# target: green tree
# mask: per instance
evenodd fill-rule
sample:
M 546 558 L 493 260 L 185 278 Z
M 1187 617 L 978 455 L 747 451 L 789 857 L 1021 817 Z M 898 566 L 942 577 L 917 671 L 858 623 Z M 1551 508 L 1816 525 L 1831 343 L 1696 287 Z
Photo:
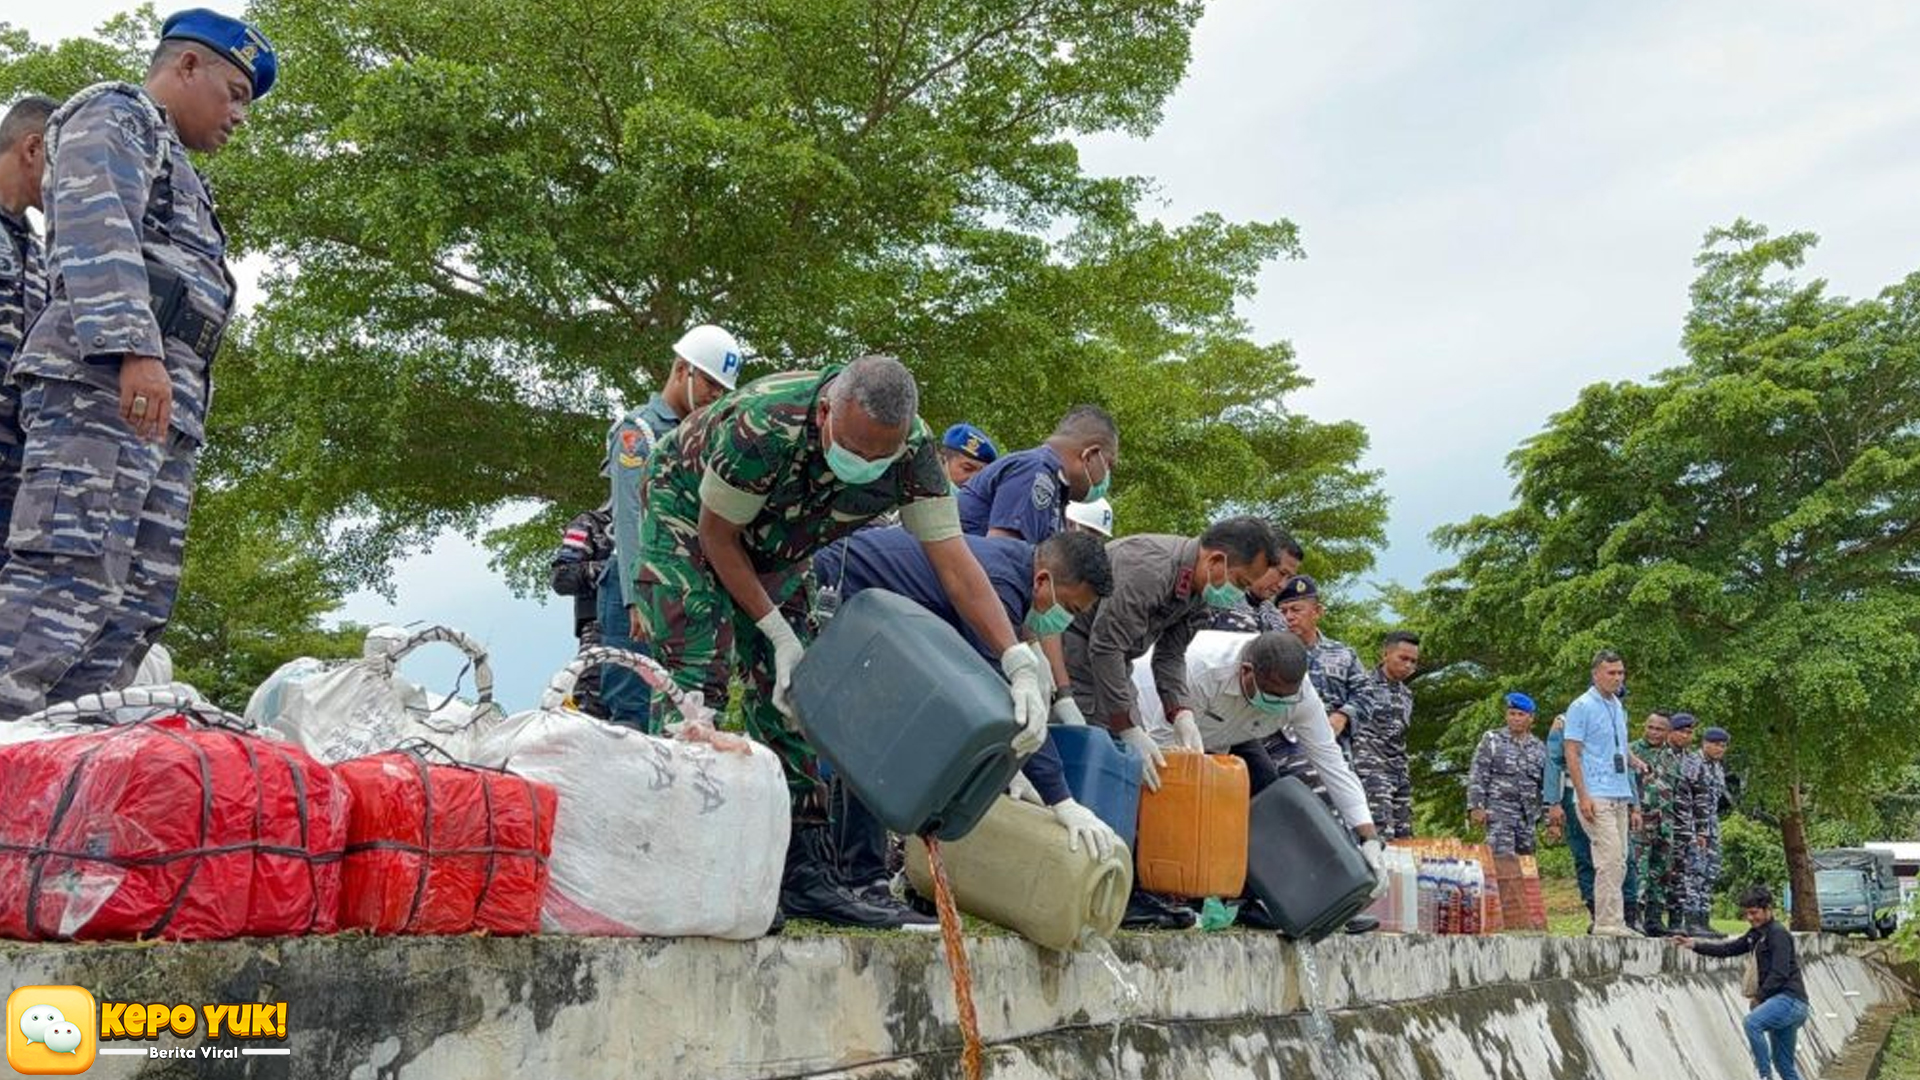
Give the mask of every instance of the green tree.
M 497 563 L 521 588 L 535 588 L 561 521 L 605 495 L 596 467 L 610 415 L 663 377 L 672 340 L 689 324 L 709 319 L 735 328 L 755 358 L 747 375 L 882 350 L 901 354 L 921 377 L 928 420 L 979 422 L 1006 447 L 1034 444 L 1073 403 L 1104 403 L 1124 430 L 1115 499 L 1124 531 L 1194 531 L 1227 507 L 1283 518 L 1310 548 L 1309 566 L 1331 582 L 1370 567 L 1386 513 L 1359 424 L 1314 422 L 1284 405 L 1307 382 L 1285 342 L 1255 342 L 1235 310 L 1265 263 L 1302 254 L 1290 222 L 1154 221 L 1149 180 L 1087 175 L 1072 140 L 1095 131 L 1149 132 L 1185 70 L 1200 0 L 977 0 L 945 6 L 870 0 L 717 0 L 704 4 L 410 0 L 257 0 L 248 8 L 283 53 L 283 77 L 231 146 L 207 163 L 236 252 L 266 265 L 265 296 L 224 357 L 181 618 L 196 625 L 185 666 L 240 686 L 250 676 L 221 668 L 230 632 L 260 633 L 263 659 L 304 638 L 347 587 L 383 584 L 390 561 L 450 528 L 473 535 L 509 513 L 518 520 L 487 535 Z M 150 5 L 109 22 L 98 38 L 37 45 L 17 30 L 0 31 L 0 88 L 66 93 L 98 78 L 136 75 L 156 30 Z M 254 604 L 285 589 L 310 603 Z M 220 507 L 223 549 L 203 519 Z
M 1799 929 L 1818 924 L 1807 835 L 1812 814 L 1854 819 L 1870 813 L 1870 798 L 1907 768 L 1920 726 L 1920 468 L 1920 273 L 1860 302 L 1828 295 L 1824 282 L 1792 278 L 1816 238 L 1800 232 L 1777 237 L 1744 220 L 1707 234 L 1683 339 L 1687 362 L 1644 383 L 1597 383 L 1510 457 L 1519 502 L 1513 509 L 1438 531 L 1460 562 L 1430 577 L 1425 594 L 1437 640 L 1486 671 L 1523 679 L 1556 702 L 1582 690 L 1591 653 L 1604 645 L 1625 653 L 1634 707 L 1669 704 L 1729 728 L 1747 752 L 1748 806 L 1779 822 Z M 1488 700 L 1461 711 L 1454 723 L 1488 727 L 1495 702 Z
M 1098 131 L 1148 132 L 1185 70 L 1199 0 L 981 0 L 940 6 L 864 0 L 720 0 L 705 4 L 406 0 L 258 0 L 249 9 L 285 55 L 284 77 L 233 145 L 210 164 L 236 245 L 273 265 L 253 334 L 267 384 L 292 421 L 272 453 L 305 521 L 333 529 L 332 553 L 368 575 L 447 527 L 473 533 L 505 506 L 534 507 L 531 517 L 489 537 L 505 568 L 529 585 L 562 519 L 603 496 L 595 468 L 612 407 L 663 376 L 671 342 L 689 323 L 712 319 L 738 330 L 762 372 L 886 349 L 905 357 L 921 377 L 930 421 L 974 420 L 1007 446 L 1032 445 L 1072 403 L 1104 402 L 1124 427 L 1116 498 L 1125 528 L 1194 530 L 1228 504 L 1282 516 L 1313 546 L 1320 571 L 1335 576 L 1369 567 L 1386 511 L 1358 424 L 1312 422 L 1281 403 L 1306 383 L 1285 343 L 1255 343 L 1234 311 L 1265 262 L 1301 254 L 1290 222 L 1231 223 L 1211 214 L 1174 226 L 1147 219 L 1148 181 L 1086 175 L 1071 139 Z

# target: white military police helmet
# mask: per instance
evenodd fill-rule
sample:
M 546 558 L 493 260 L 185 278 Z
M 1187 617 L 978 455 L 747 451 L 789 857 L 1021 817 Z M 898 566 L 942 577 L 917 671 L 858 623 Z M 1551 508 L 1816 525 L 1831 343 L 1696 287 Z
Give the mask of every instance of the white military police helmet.
M 1108 500 L 1101 499 L 1090 502 L 1068 502 L 1065 514 L 1067 520 L 1108 538 L 1113 537 L 1113 510 Z
M 730 332 L 716 325 L 704 324 L 692 328 L 674 344 L 674 353 L 715 380 L 728 390 L 734 390 L 743 359 L 738 342 Z

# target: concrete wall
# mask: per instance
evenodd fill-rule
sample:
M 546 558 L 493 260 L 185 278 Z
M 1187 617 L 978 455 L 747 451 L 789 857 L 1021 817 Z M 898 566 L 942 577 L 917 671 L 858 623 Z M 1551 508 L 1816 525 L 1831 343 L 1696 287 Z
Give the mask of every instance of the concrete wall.
M 0 946 L 0 967 L 9 985 L 78 983 L 105 1000 L 183 1002 L 287 1001 L 290 1057 L 182 1062 L 103 1057 L 89 1075 L 405 1078 L 703 1078 L 836 1077 L 863 1080 L 956 1076 L 959 1039 L 951 986 L 935 937 L 899 936 L 782 938 L 746 943 L 559 938 L 376 939 L 343 937 L 198 945 Z M 1050 955 L 1014 938 L 972 939 L 975 998 L 995 1080 L 1214 1078 L 1629 1080 L 1748 1076 L 1736 962 L 1695 958 L 1660 943 L 1509 936 L 1489 939 L 1375 937 L 1331 940 L 1317 950 L 1335 1050 L 1326 1050 L 1305 1007 L 1300 955 L 1270 934 L 1123 935 L 1112 958 Z M 1813 1006 L 1800 1057 L 1809 1077 L 1836 1054 L 1868 1008 L 1904 999 L 1890 972 L 1829 938 L 1803 938 L 1800 947 Z

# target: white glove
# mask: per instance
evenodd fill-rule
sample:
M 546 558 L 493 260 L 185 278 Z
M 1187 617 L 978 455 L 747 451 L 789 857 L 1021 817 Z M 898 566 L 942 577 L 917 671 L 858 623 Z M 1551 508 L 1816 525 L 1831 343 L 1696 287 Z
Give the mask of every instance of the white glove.
M 1148 791 L 1157 792 L 1160 786 L 1158 769 L 1166 765 L 1163 753 L 1154 741 L 1142 727 L 1137 725 L 1123 731 L 1120 736 L 1122 740 L 1136 751 L 1144 761 L 1143 781 Z
M 1385 891 L 1388 885 L 1388 876 L 1384 864 L 1384 846 L 1378 838 L 1369 838 L 1362 843 L 1360 850 L 1375 878 L 1375 885 L 1370 899 L 1378 899 Z
M 1171 722 L 1179 749 L 1197 753 L 1204 753 L 1204 744 L 1198 728 L 1194 713 L 1189 709 L 1181 708 L 1175 714 Z
M 1048 697 L 1041 687 L 1039 671 L 1043 664 L 1025 644 L 1015 644 L 1004 653 L 999 663 L 1009 680 L 1016 720 L 1023 729 L 1012 739 L 1011 748 L 1022 757 L 1032 754 L 1045 741 L 1048 712 Z
M 1070 696 L 1062 698 L 1054 703 L 1051 711 L 1052 719 L 1061 724 L 1069 726 L 1086 726 L 1087 722 L 1076 700 Z
M 1078 852 L 1084 844 L 1097 859 L 1107 859 L 1119 843 L 1118 838 L 1108 826 L 1089 810 L 1071 799 L 1066 799 L 1050 808 L 1056 819 L 1067 830 L 1069 850 Z
M 1009 785 L 1008 795 L 1013 799 L 1044 807 L 1045 803 L 1032 784 L 1023 773 L 1016 773 Z
M 804 652 L 804 648 L 790 625 L 777 608 L 757 621 L 755 625 L 774 647 L 775 678 L 772 703 L 788 720 L 797 720 L 790 698 L 790 689 L 793 672 Z

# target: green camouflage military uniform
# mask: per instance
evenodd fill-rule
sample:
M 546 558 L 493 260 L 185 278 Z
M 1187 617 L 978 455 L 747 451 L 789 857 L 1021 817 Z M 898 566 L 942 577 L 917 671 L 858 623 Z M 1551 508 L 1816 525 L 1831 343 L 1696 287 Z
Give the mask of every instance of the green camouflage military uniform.
M 1642 825 L 1637 835 L 1634 854 L 1641 906 L 1651 920 L 1655 912 L 1678 916 L 1685 911 L 1686 872 L 1691 832 L 1691 807 L 1682 770 L 1683 755 L 1668 747 L 1653 748 L 1638 739 L 1629 748 L 1648 765 L 1648 771 L 1640 780 Z
M 773 649 L 715 575 L 701 548 L 697 525 L 702 506 L 741 526 L 744 545 L 762 584 L 803 642 L 810 641 L 808 572 L 813 553 L 890 510 L 901 509 L 902 523 L 925 542 L 960 536 L 957 507 L 933 438 L 923 420 L 914 418 L 903 454 L 879 480 L 856 488 L 838 481 L 826 463 L 816 407 L 839 369 L 770 375 L 745 386 L 689 418 L 655 445 L 643 481 L 638 602 L 655 655 L 684 690 L 700 690 L 716 708 L 727 702 L 729 675 L 738 673 L 745 684 L 744 714 L 748 733 L 780 754 L 796 804 L 807 801 L 819 785 L 813 753 L 772 704 Z M 656 721 L 669 708 L 656 694 Z

